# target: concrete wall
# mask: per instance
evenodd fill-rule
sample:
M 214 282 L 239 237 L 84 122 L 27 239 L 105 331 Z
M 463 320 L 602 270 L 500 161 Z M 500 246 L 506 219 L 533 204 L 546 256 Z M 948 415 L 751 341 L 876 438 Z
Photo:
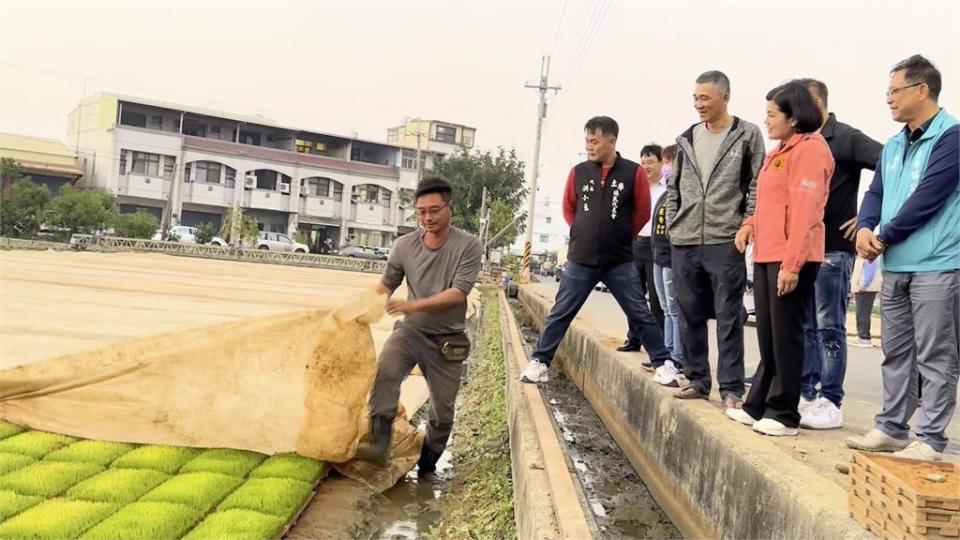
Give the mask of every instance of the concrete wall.
M 686 537 L 763 538 L 849 538 L 869 536 L 847 514 L 847 491 L 764 439 L 745 431 L 744 427 L 726 418 L 717 407 L 704 401 L 685 402 L 673 398 L 667 389 L 650 381 L 639 367 L 639 358 L 617 353 L 582 323 L 573 324 L 557 355 L 561 367 L 583 392 L 666 513 Z M 538 326 L 544 320 L 552 303 L 522 288 L 519 295 Z

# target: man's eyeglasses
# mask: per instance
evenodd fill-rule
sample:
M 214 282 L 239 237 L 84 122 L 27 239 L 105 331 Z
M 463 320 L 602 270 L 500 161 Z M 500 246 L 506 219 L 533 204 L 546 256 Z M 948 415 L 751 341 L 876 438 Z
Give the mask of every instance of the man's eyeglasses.
M 891 97 L 897 95 L 904 90 L 909 88 L 918 86 L 926 83 L 922 82 L 918 82 L 916 83 L 910 84 L 895 88 L 886 90 L 886 97 Z
M 415 212 L 418 217 L 423 218 L 427 216 L 435 216 L 450 205 L 446 204 L 442 206 L 436 206 L 428 208 L 417 208 Z

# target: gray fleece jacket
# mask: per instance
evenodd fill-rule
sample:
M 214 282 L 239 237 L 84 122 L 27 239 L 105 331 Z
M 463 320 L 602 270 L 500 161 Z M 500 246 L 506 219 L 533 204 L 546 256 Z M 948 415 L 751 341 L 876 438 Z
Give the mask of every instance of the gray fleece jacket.
M 756 180 L 765 156 L 763 137 L 758 127 L 734 116 L 729 132 L 719 147 L 713 169 L 706 182 L 702 182 L 693 142 L 694 125 L 677 138 L 677 160 L 668 183 L 665 202 L 669 236 L 671 244 L 679 246 L 711 245 L 732 242 L 745 217 L 753 214 L 756 200 Z

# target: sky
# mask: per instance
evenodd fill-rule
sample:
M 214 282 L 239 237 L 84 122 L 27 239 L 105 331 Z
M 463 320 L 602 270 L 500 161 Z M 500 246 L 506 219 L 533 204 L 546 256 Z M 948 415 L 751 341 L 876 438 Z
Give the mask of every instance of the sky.
M 691 100 L 695 78 L 706 70 L 721 69 L 732 79 L 730 113 L 762 126 L 766 91 L 796 76 L 820 78 L 828 85 L 830 108 L 842 120 L 883 142 L 897 130 L 883 99 L 892 65 L 917 52 L 930 58 L 944 74 L 940 105 L 960 114 L 960 1 L 653 2 L 544 2 L 83 2 L 0 2 L 0 131 L 64 139 L 68 114 L 83 94 L 107 91 L 249 115 L 261 114 L 287 125 L 384 141 L 387 128 L 415 116 L 475 126 L 480 149 L 515 148 L 530 168 L 533 156 L 537 92 L 523 86 L 538 79 L 542 55 L 551 56 L 550 83 L 563 88 L 549 99 L 541 152 L 539 197 L 560 198 L 569 167 L 583 159 L 583 123 L 593 115 L 610 115 L 620 123 L 619 152 L 636 161 L 645 143 L 669 144 L 697 119 Z

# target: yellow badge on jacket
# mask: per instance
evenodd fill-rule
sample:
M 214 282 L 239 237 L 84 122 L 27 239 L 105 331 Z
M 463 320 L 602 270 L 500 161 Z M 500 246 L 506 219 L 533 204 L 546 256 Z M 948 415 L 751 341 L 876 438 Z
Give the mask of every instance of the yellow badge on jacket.
M 778 156 L 773 159 L 772 163 L 772 167 L 773 171 L 780 171 L 785 165 L 786 160 L 782 156 Z

